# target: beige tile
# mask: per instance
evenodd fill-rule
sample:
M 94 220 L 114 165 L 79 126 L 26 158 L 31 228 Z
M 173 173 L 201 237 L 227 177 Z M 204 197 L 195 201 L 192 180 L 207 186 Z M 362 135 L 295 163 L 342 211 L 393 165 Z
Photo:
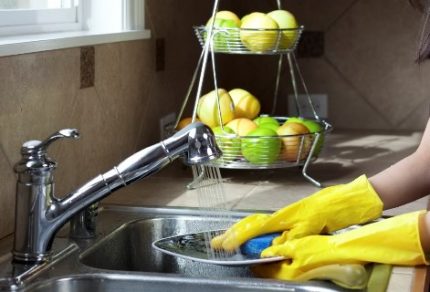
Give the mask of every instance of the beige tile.
M 15 197 L 16 177 L 13 171 L 12 166 L 5 155 L 5 154 L 0 143 L 0 180 L 2 186 L 0 190 L 0 212 L 1 216 L 0 225 L 0 238 L 2 238 L 13 232 L 14 224 Z
M 380 112 L 376 110 L 374 106 L 361 96 L 361 94 L 342 76 L 342 72 L 337 71 L 331 64 L 323 59 L 302 59 L 300 62 L 301 69 L 306 83 L 311 93 L 326 93 L 328 96 L 328 109 L 329 120 L 332 124 L 334 128 L 347 129 L 379 129 L 391 127 L 385 116 L 381 116 Z
M 327 33 L 326 56 L 355 88 L 360 92 L 366 101 L 378 110 L 379 114 L 391 123 L 394 129 L 411 114 L 415 108 L 427 98 L 430 88 L 426 86 L 422 89 L 423 84 L 420 80 L 420 74 L 428 75 L 429 65 L 419 67 L 414 63 L 418 34 L 421 24 L 421 20 L 418 13 L 408 6 L 407 1 L 384 1 L 358 1 Z

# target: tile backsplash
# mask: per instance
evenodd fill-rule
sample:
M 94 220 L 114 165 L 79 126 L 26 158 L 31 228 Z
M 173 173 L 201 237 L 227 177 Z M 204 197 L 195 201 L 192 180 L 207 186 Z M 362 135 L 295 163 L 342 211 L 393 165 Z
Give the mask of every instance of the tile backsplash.
M 13 220 L 16 178 L 11 167 L 19 160 L 20 145 L 27 140 L 44 138 L 56 130 L 67 127 L 79 128 L 82 138 L 77 141 L 62 141 L 51 147 L 49 155 L 60 163 L 56 173 L 56 193 L 60 197 L 95 175 L 106 170 L 135 151 L 159 140 L 159 118 L 169 113 L 178 111 L 186 93 L 199 56 L 200 49 L 191 29 L 192 25 L 205 23 L 210 14 L 212 1 L 190 0 L 147 0 L 147 21 L 153 37 L 149 40 L 115 43 L 94 46 L 94 61 L 89 84 L 82 85 L 81 47 L 0 58 L 0 181 L 2 185 L 0 192 L 0 238 L 13 232 Z M 324 54 L 320 57 L 298 59 L 306 82 L 311 93 L 327 93 L 329 97 L 329 120 L 338 128 L 385 129 L 422 129 L 428 117 L 430 88 L 427 81 L 430 71 L 429 64 L 416 65 L 414 61 L 421 22 L 421 15 L 409 7 L 406 0 L 289 0 L 284 3 L 310 31 L 318 31 L 324 34 Z M 250 90 L 262 100 L 264 110 L 269 111 L 271 107 L 275 72 L 277 58 L 222 55 L 218 57 L 220 86 L 227 88 L 242 87 Z M 275 1 L 221 0 L 221 8 L 236 11 L 241 16 L 254 10 L 267 11 L 273 10 Z M 157 40 L 163 39 L 163 62 L 156 63 Z M 281 89 L 281 97 L 289 93 L 288 69 L 282 75 L 285 85 Z M 287 112 L 281 101 L 278 113 Z

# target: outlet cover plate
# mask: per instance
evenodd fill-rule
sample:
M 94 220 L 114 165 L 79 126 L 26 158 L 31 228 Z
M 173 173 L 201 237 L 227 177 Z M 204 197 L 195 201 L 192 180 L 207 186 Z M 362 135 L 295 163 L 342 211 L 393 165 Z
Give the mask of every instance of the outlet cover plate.
M 171 135 L 173 131 L 173 127 L 175 126 L 176 120 L 176 113 L 169 113 L 160 119 L 159 123 L 160 129 L 160 136 L 161 140 L 163 140 L 167 138 Z
M 313 105 L 316 112 L 319 117 L 324 119 L 328 118 L 328 98 L 327 94 L 309 94 Z M 298 103 L 300 110 L 301 116 L 307 118 L 314 118 L 314 115 L 310 105 L 306 94 L 298 94 Z M 291 93 L 288 97 L 288 112 L 289 116 L 297 116 L 299 115 L 297 111 L 295 97 Z

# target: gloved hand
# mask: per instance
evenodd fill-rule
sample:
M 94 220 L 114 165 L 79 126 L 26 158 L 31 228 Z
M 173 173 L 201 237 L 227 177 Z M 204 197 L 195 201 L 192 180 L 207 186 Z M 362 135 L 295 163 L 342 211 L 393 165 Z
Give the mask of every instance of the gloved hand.
M 303 237 L 308 235 L 332 232 L 346 227 L 351 225 L 364 223 L 380 217 L 384 205 L 364 174 L 348 184 L 343 184 L 325 188 L 304 199 L 298 201 L 272 214 L 254 214 L 247 217 L 232 226 L 223 234 L 212 239 L 211 246 L 215 249 L 223 249 L 228 251 L 232 251 L 248 240 L 260 235 L 275 232 L 284 231 L 288 231 L 287 238 L 291 239 Z M 272 243 L 277 244 L 276 240 Z
M 291 280 L 299 278 L 303 273 L 321 266 L 332 264 L 363 264 L 371 262 L 398 265 L 414 265 L 429 264 L 425 257 L 420 241 L 419 228 L 420 216 L 425 214 L 425 210 L 397 216 L 336 235 L 312 235 L 298 239 L 288 240 L 281 244 L 273 245 L 262 252 L 261 257 L 283 256 L 289 259 L 278 263 L 254 266 L 253 271 L 259 276 L 278 279 Z

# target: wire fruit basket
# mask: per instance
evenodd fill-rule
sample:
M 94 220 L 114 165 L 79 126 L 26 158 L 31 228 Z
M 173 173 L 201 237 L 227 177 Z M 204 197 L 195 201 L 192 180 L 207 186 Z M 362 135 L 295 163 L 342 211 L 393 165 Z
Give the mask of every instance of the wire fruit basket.
M 192 121 L 196 121 L 198 114 L 199 101 L 202 96 L 203 85 L 208 71 L 212 73 L 213 79 L 213 86 L 216 96 L 216 105 L 214 110 L 218 112 L 218 120 L 222 131 L 215 134 L 218 145 L 223 152 L 223 156 L 219 159 L 210 163 L 211 166 L 230 169 L 271 169 L 293 167 L 302 167 L 301 171 L 304 177 L 317 187 L 323 187 L 320 182 L 308 175 L 307 171 L 310 164 L 317 159 L 325 141 L 325 136 L 332 130 L 332 126 L 327 122 L 319 117 L 312 102 L 295 56 L 295 51 L 304 29 L 303 25 L 293 29 L 255 29 L 233 28 L 218 28 L 213 25 L 203 26 L 193 26 L 198 42 L 202 47 L 202 51 L 193 75 L 192 80 L 176 121 L 175 129 L 183 117 L 187 105 L 194 90 L 196 91 L 193 107 Z M 286 134 L 273 129 L 271 135 L 254 135 L 240 136 L 226 131 L 221 112 L 220 89 L 218 83 L 216 64 L 216 53 L 244 55 L 274 55 L 279 56 L 274 89 L 272 112 L 269 116 L 277 120 L 281 126 L 290 121 L 297 122 L 297 118 L 302 116 L 299 100 L 299 89 L 300 85 L 305 97 L 314 116 L 306 119 L 318 126 L 305 132 Z M 296 110 L 298 117 L 279 117 L 275 116 L 281 80 L 281 73 L 285 64 L 287 64 L 295 100 Z M 213 20 L 217 12 L 220 0 L 215 0 L 212 18 Z M 278 9 L 282 9 L 278 0 Z
M 211 49 L 218 53 L 241 54 L 276 54 L 293 52 L 296 48 L 304 27 L 301 26 L 297 28 L 287 29 L 260 29 L 220 28 L 214 27 L 212 36 Z M 206 26 L 195 26 L 194 30 L 200 44 L 204 48 L 210 27 Z
M 222 157 L 211 164 L 222 168 L 239 169 L 267 169 L 282 168 L 305 165 L 317 159 L 323 147 L 325 135 L 331 130 L 331 126 L 324 121 L 308 120 L 320 126 L 319 132 L 292 135 L 260 136 L 239 136 L 227 132 L 215 135 L 217 143 L 223 153 Z M 281 123 L 288 121 L 287 117 L 275 117 Z

